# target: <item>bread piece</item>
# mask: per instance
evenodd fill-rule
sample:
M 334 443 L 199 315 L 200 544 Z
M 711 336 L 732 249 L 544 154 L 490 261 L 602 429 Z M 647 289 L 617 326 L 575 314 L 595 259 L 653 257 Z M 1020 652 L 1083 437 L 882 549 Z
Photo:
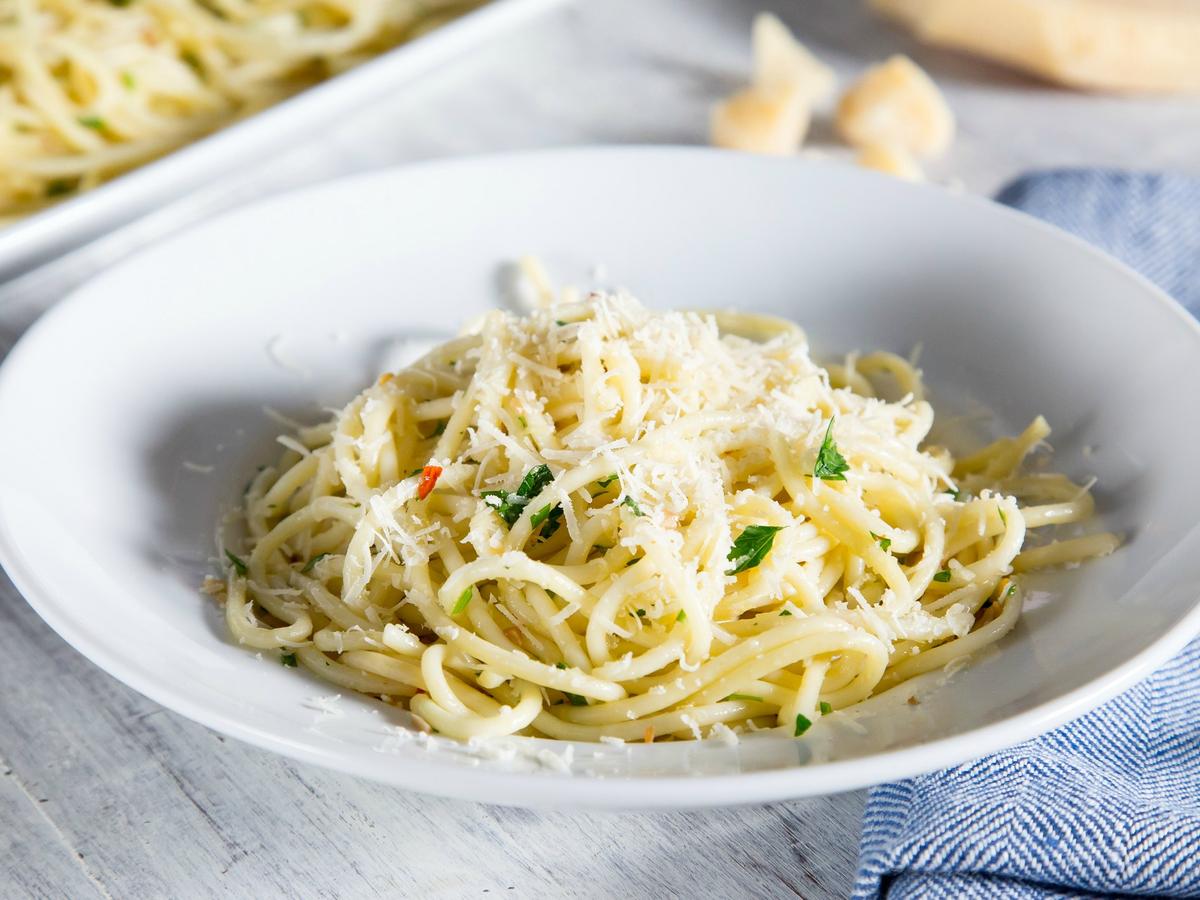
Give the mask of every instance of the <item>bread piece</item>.
M 955 128 L 953 115 L 934 82 L 909 58 L 899 55 L 867 70 L 839 101 L 835 124 L 840 135 L 850 144 L 860 147 L 883 145 L 899 148 L 919 157 L 931 157 L 942 153 L 952 141 Z
M 873 7 L 907 24 L 921 40 L 974 53 L 1069 86 L 1088 89 L 1122 91 L 1200 91 L 1200 4 L 1194 0 L 870 0 Z
M 796 152 L 807 131 L 810 118 L 809 107 L 802 99 L 799 89 L 794 84 L 770 90 L 751 88 L 733 95 L 715 105 L 712 112 L 710 126 L 710 140 L 713 145 L 729 149 L 773 155 L 788 155 Z

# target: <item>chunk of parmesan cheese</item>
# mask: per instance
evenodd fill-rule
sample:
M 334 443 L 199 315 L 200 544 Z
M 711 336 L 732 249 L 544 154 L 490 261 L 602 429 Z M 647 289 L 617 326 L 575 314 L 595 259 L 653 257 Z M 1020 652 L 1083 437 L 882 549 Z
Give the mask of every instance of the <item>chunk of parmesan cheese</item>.
M 863 148 L 855 161 L 861 166 L 879 171 L 907 181 L 921 181 L 925 177 L 918 162 L 905 150 L 897 146 L 880 144 L 872 144 Z
M 833 93 L 836 83 L 833 70 L 818 60 L 808 49 L 798 42 L 786 26 L 775 15 L 763 12 L 756 15 L 752 29 L 754 68 L 754 87 L 767 92 L 792 87 L 798 89 L 801 101 L 810 108 L 828 99 Z
M 935 156 L 945 151 L 952 141 L 955 129 L 954 117 L 941 93 L 928 75 L 909 58 L 897 55 L 865 72 L 840 100 L 835 123 L 839 134 L 853 146 L 885 145 L 905 150 L 919 157 Z
M 774 91 L 765 91 L 753 88 L 738 93 L 720 102 L 713 108 L 710 125 L 711 144 L 721 148 L 771 155 L 788 155 L 796 152 L 808 129 L 810 113 L 803 103 L 799 90 L 794 87 L 785 87 Z

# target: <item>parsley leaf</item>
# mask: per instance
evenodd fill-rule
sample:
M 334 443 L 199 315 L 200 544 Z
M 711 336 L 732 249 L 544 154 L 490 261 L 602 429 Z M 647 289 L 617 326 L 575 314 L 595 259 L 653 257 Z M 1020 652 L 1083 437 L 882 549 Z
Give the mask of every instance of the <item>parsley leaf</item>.
M 225 554 L 232 565 L 236 573 L 240 576 L 246 576 L 248 569 L 244 561 L 228 550 L 225 550 Z
M 295 653 L 291 652 L 286 653 L 281 653 L 280 658 L 281 664 L 286 667 L 297 667 L 298 663 Z
M 999 517 L 1001 518 L 1002 524 L 1007 525 L 1007 520 L 1006 515 L 1003 509 L 998 509 Z
M 440 420 L 431 435 L 431 437 L 436 437 L 441 436 L 445 431 L 449 420 Z
M 510 528 L 520 517 L 529 501 L 554 479 L 548 465 L 542 464 L 528 471 L 515 492 L 500 490 L 483 491 L 481 495 L 489 506 L 493 507 Z M 537 521 L 532 523 L 535 527 L 550 518 L 555 524 L 543 529 L 542 538 L 549 537 L 558 527 L 557 522 L 552 509 L 546 508 L 542 516 L 543 510 L 539 510 L 534 517 Z M 558 515 L 562 516 L 562 511 L 558 508 Z
M 725 700 L 740 700 L 756 702 L 764 702 L 762 697 L 740 693 L 732 693 L 725 698 Z
M 627 495 L 622 502 L 622 505 L 628 506 L 631 510 L 634 516 L 641 517 L 645 515 L 636 500 L 632 495 Z
M 78 123 L 83 126 L 95 130 L 104 130 L 105 124 L 103 118 L 93 115 L 86 115 L 77 118 Z
M 784 609 L 778 614 L 781 616 L 793 616 L 793 614 L 789 609 Z
M 328 552 L 323 552 L 311 558 L 301 570 L 302 575 L 311 571 L 320 560 L 330 555 Z
M 832 435 L 832 430 L 835 419 L 831 418 L 826 434 L 819 449 L 813 473 L 813 477 L 828 481 L 846 481 L 844 473 L 849 469 L 849 465 L 838 450 Z
M 564 670 L 568 668 L 565 662 L 560 661 L 555 664 L 556 668 Z
M 736 539 L 726 559 L 734 563 L 733 567 L 725 572 L 726 575 L 735 575 L 759 565 L 771 550 L 775 535 L 784 526 L 750 525 Z
M 619 474 L 615 473 L 595 481 L 600 488 L 606 488 L 619 478 Z
M 819 709 L 822 715 L 826 715 L 830 714 L 834 710 L 831 704 L 825 701 L 820 701 L 819 705 Z
M 870 531 L 870 536 L 877 541 L 882 550 L 886 551 L 890 548 L 892 541 L 888 538 L 884 538 Z
M 580 695 L 568 692 L 565 693 L 572 706 L 584 706 L 588 705 L 586 699 Z
M 78 188 L 78 179 L 54 179 L 47 184 L 45 191 L 45 197 L 51 198 L 65 195 L 71 193 Z
M 129 71 L 122 71 L 120 74 L 120 79 L 124 87 L 128 90 L 133 90 L 136 86 L 136 79 Z
M 458 615 L 465 611 L 473 596 L 473 587 L 468 587 L 459 597 L 452 610 L 452 615 Z
M 639 617 L 646 617 L 646 610 L 642 608 L 638 608 L 636 611 L 636 615 Z
M 933 575 L 933 580 L 938 582 L 945 583 L 950 581 L 951 577 L 951 573 L 948 569 L 944 569 Z
M 686 618 L 686 613 L 684 610 L 680 610 L 676 617 L 676 622 L 683 622 Z
M 812 721 L 802 714 L 796 715 L 794 735 L 799 736 L 803 735 L 812 725 Z

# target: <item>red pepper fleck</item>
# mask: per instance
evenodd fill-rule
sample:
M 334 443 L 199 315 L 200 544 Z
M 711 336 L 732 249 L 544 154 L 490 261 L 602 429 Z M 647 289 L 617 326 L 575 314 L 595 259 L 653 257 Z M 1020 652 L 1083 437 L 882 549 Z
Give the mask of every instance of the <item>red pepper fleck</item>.
M 433 490 L 439 478 L 443 471 L 443 467 L 437 466 L 424 466 L 418 485 L 418 496 L 420 500 L 424 500 Z

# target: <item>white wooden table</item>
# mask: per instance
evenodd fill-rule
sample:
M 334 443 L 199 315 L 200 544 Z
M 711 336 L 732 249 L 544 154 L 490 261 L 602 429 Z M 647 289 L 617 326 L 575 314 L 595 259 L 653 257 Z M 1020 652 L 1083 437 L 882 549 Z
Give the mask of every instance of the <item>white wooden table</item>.
M 239 895 L 259 897 L 470 896 L 843 896 L 852 879 L 863 793 L 761 808 L 669 814 L 534 813 L 432 799 L 383 788 L 288 761 L 225 739 L 149 702 L 93 667 L 42 624 L 0 572 L 0 897 L 134 897 Z M 732 0 L 581 0 L 401 91 L 389 103 L 349 115 L 343 124 L 284 157 L 228 178 L 42 270 L 0 287 L 0 354 L 38 314 L 76 284 L 145 242 L 220 209 L 311 181 L 421 158 L 580 143 L 697 143 L 704 140 L 707 104 L 745 78 L 749 61 L 748 26 L 755 9 L 772 5 L 843 77 L 892 52 L 910 52 L 941 83 L 960 119 L 960 139 L 932 175 L 985 194 L 1027 168 L 1085 164 L 1200 171 L 1200 100 L 1091 98 L 1050 89 L 991 66 L 920 48 L 849 0 L 743 2 Z M 813 139 L 828 144 L 830 129 L 818 123 Z

